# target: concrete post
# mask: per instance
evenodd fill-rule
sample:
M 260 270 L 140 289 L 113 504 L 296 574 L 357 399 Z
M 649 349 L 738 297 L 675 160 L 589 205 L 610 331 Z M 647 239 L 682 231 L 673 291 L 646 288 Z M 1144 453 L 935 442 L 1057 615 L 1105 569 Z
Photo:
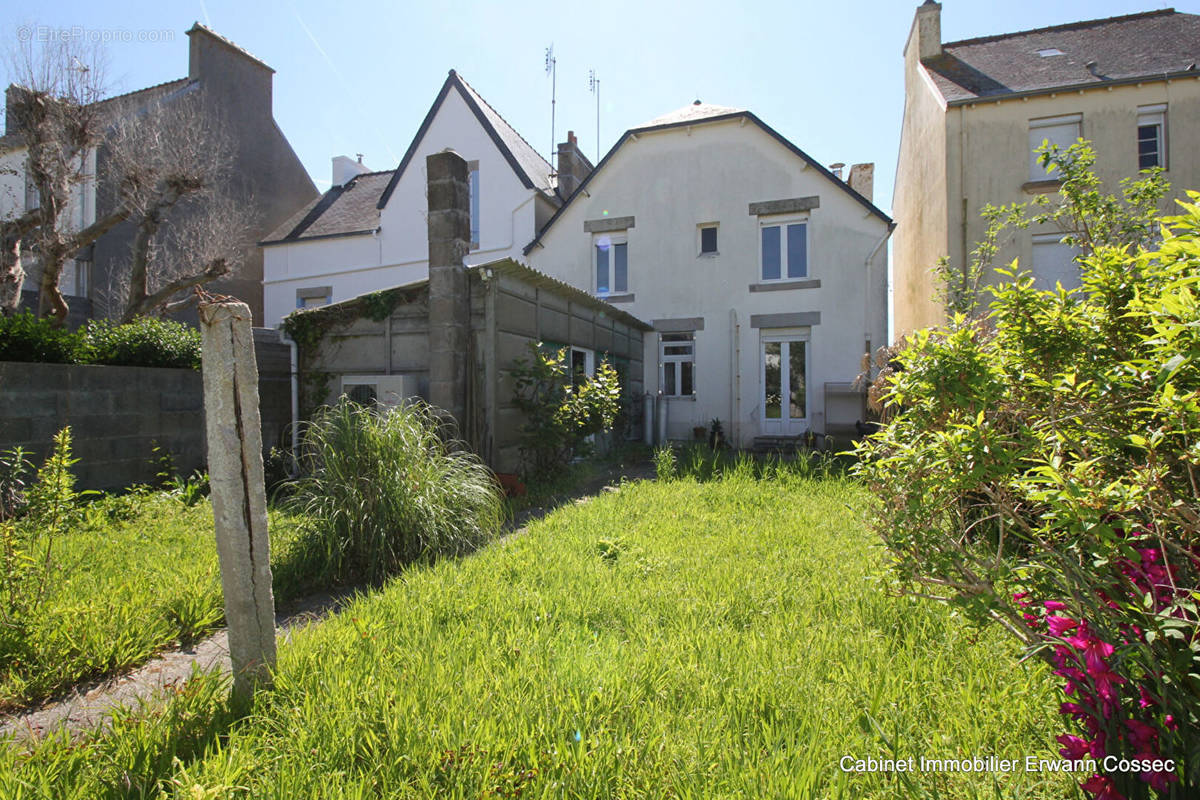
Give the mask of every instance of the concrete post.
M 465 431 L 466 416 L 467 356 L 470 314 L 467 275 L 463 260 L 469 249 L 470 229 L 470 207 L 467 162 L 455 152 L 448 150 L 426 157 L 428 206 L 430 403 L 450 414 L 458 424 L 460 430 Z
M 202 338 L 202 360 L 210 484 L 234 682 L 234 701 L 247 705 L 256 685 L 269 684 L 276 657 L 273 597 L 262 452 L 257 369 L 253 343 L 252 314 L 247 304 L 232 300 L 200 304 L 199 310 Z

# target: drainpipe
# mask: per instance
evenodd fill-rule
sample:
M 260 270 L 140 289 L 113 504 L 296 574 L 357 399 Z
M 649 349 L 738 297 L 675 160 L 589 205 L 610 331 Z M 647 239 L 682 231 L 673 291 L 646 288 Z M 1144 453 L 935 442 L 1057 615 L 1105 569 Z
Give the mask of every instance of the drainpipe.
M 866 275 L 865 310 L 865 318 L 864 323 L 865 338 L 871 341 L 872 347 L 878 346 L 870 326 L 872 322 L 872 304 L 871 299 L 873 291 L 873 286 L 871 276 L 873 262 L 896 228 L 896 223 L 892 222 L 888 226 L 884 234 L 875 246 L 865 261 Z M 883 336 L 886 338 L 886 328 Z M 870 368 L 868 363 L 868 373 Z
M 288 344 L 290 357 L 291 419 L 290 429 L 292 458 L 288 468 L 289 478 L 296 478 L 299 473 L 298 458 L 299 436 L 298 424 L 299 420 L 298 347 L 296 343 L 281 327 L 278 331 L 281 342 Z

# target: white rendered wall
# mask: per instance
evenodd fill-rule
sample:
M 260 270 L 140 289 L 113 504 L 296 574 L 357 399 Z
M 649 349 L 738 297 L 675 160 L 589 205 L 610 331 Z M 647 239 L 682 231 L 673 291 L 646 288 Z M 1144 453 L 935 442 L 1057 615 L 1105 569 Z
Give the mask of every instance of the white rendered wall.
M 720 417 L 729 436 L 742 447 L 762 433 L 761 338 L 772 331 L 751 327 L 751 315 L 820 311 L 820 324 L 810 326 L 808 416 L 810 428 L 824 432 L 824 383 L 852 381 L 858 372 L 866 339 L 878 347 L 886 338 L 886 247 L 878 250 L 868 277 L 866 261 L 886 233 L 886 223 L 752 122 L 736 120 L 642 134 L 624 144 L 587 186 L 587 196 L 580 194 L 527 257 L 535 268 L 592 292 L 595 288 L 591 234 L 584 232 L 584 221 L 633 215 L 635 227 L 628 229 L 629 292 L 635 299 L 617 306 L 648 323 L 659 319 L 704 317 L 704 329 L 696 331 L 696 399 L 669 400 L 671 437 L 689 436 L 691 428 Z M 748 203 L 816 195 L 821 205 L 809 214 L 808 278 L 821 280 L 819 288 L 751 292 L 750 284 L 760 284 L 759 218 L 749 214 Z M 646 387 L 658 391 L 658 335 L 646 336 Z M 718 222 L 718 256 L 699 256 L 699 224 Z

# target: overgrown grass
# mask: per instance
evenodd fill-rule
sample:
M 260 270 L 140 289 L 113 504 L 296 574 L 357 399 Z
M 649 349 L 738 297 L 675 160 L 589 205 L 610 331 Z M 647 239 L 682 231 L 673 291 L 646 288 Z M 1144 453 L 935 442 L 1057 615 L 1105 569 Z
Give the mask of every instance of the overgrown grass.
M 104 676 L 144 662 L 155 652 L 178 642 L 189 643 L 223 623 L 223 607 L 211 507 L 206 499 L 189 506 L 167 493 L 138 493 L 104 498 L 86 507 L 66 532 L 57 535 L 52 548 L 53 562 L 41 604 L 21 621 L 22 631 L 5 639 L 7 657 L 0 665 L 0 710 L 34 703 L 82 680 Z M 308 565 L 297 561 L 301 519 L 272 511 L 270 526 L 277 598 L 286 600 L 304 586 Z M 44 553 L 46 531 L 24 523 L 32 553 Z
M 993 632 L 970 629 L 943 607 L 885 595 L 876 579 L 882 556 L 861 523 L 866 493 L 843 478 L 809 479 L 779 468 L 770 481 L 732 470 L 711 480 L 636 483 L 533 523 L 525 534 L 493 545 L 464 560 L 418 566 L 282 647 L 276 687 L 260 696 L 253 716 L 231 724 L 212 679 L 203 678 L 149 719 L 121 721 L 113 733 L 76 747 L 48 741 L 26 756 L 13 749 L 0 754 L 0 794 L 6 797 L 451 797 L 733 797 L 890 798 L 901 796 L 1057 798 L 1072 794 L 1071 782 L 1048 774 L 943 775 L 847 774 L 838 767 L 841 757 L 1054 756 L 1051 728 L 1041 714 L 1054 695 L 1039 664 L 1017 665 L 1012 646 Z
M 314 536 L 307 538 L 328 579 L 379 581 L 406 564 L 422 557 L 464 554 L 498 533 L 503 520 L 503 499 L 492 473 L 475 454 L 445 441 L 440 434 L 441 423 L 433 406 L 415 402 L 382 411 L 343 399 L 336 406 L 322 409 L 302 430 L 304 476 L 296 482 L 288 506 L 312 519 Z

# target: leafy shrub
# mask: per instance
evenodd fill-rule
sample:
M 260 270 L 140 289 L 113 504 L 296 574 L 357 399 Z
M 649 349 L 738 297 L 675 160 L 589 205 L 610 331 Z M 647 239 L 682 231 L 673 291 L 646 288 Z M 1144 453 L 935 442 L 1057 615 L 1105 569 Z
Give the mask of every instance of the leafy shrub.
M 92 320 L 83 331 L 83 343 L 86 353 L 86 363 L 123 366 L 166 367 L 200 369 L 200 336 L 198 331 L 178 322 L 150 317 L 144 317 L 118 326 L 102 320 Z
M 441 439 L 439 415 L 424 402 L 386 409 L 365 407 L 343 398 L 337 405 L 320 410 L 302 429 L 302 477 L 296 481 L 288 505 L 314 519 L 312 555 L 327 578 L 378 581 L 405 564 L 424 557 L 461 554 L 470 551 L 497 533 L 503 520 L 503 498 L 490 470 L 473 454 Z
M 86 327 L 73 331 L 55 327 L 48 319 L 39 319 L 28 312 L 8 317 L 0 316 L 0 361 L 89 364 L 200 369 L 200 336 L 198 331 L 175 321 L 144 317 L 122 325 L 116 325 L 104 320 L 91 320 Z
M 26 478 L 32 471 L 32 463 L 28 460 L 26 451 L 22 447 L 19 446 L 0 452 L 0 522 L 15 517 L 25 504 Z
M 572 375 L 569 349 L 549 351 L 539 343 L 530 343 L 530 360 L 516 359 L 511 369 L 514 385 L 514 402 L 524 415 L 520 444 L 526 477 L 543 478 L 559 469 L 583 449 L 589 436 L 612 430 L 621 409 L 621 387 L 617 370 L 606 360 L 601 360 L 592 376 Z
M 77 332 L 55 327 L 49 319 L 39 319 L 29 311 L 10 316 L 0 315 L 0 361 L 55 363 L 77 363 L 82 338 Z
M 1089 797 L 1141 797 L 1200 782 L 1200 617 L 1196 603 L 1200 572 L 1200 507 L 1196 475 L 1200 454 L 1200 205 L 1184 202 L 1185 215 L 1163 220 L 1165 240 L 1154 250 L 1141 249 L 1143 226 L 1113 218 L 1121 209 L 1094 196 L 1094 183 L 1074 173 L 1079 163 L 1062 162 L 1067 202 L 1085 223 L 1079 229 L 1111 233 L 1088 241 L 1081 262 L 1082 288 L 1039 292 L 1027 274 L 1006 271 L 1007 283 L 991 290 L 993 301 L 985 319 L 957 316 L 945 330 L 919 332 L 896 356 L 898 367 L 888 380 L 887 401 L 895 415 L 888 426 L 861 445 L 858 472 L 878 497 L 876 528 L 891 551 L 901 589 L 951 602 L 978 623 L 1000 624 L 1050 664 L 1064 686 L 1062 753 L 1065 758 L 1174 758 L 1178 771 L 1098 772 L 1082 784 Z
M 665 445 L 655 449 L 653 455 L 656 477 L 659 481 L 671 481 L 678 478 L 678 464 L 676 455 L 673 446 Z

